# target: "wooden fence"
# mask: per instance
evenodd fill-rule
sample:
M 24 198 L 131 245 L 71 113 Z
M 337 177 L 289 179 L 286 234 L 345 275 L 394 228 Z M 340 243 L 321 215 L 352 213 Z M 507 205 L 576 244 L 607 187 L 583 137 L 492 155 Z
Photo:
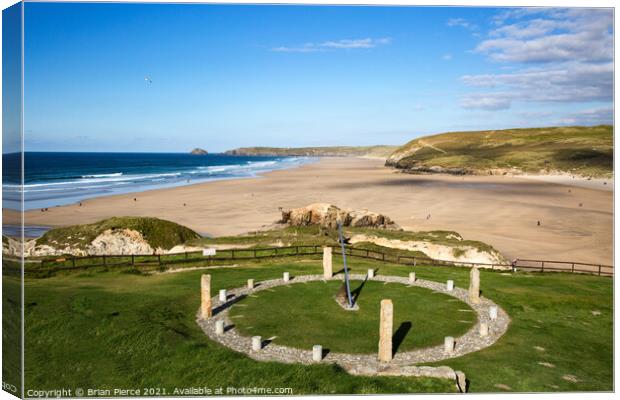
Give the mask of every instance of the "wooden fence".
M 587 274 L 591 274 L 601 276 L 613 276 L 613 266 L 599 264 L 559 261 L 547 260 L 517 259 L 517 269 L 528 271 L 549 272 L 566 272 Z
M 203 256 L 201 251 L 170 254 L 150 255 L 110 255 L 75 257 L 59 257 L 27 260 L 29 265 L 26 269 L 26 273 L 48 272 L 72 270 L 84 270 L 92 268 L 99 268 L 130 267 L 141 270 L 156 269 L 176 264 L 195 263 L 203 263 L 210 265 L 219 262 L 250 260 L 258 260 L 268 258 L 308 256 L 319 255 L 323 252 L 321 245 L 301 245 L 297 246 L 262 248 L 217 250 L 216 256 Z M 453 266 L 480 267 L 494 269 L 509 269 L 514 267 L 518 270 L 545 272 L 566 272 L 588 274 L 603 276 L 613 276 L 613 266 L 597 264 L 544 260 L 518 259 L 515 264 L 490 264 L 467 262 L 458 262 L 434 259 L 428 257 L 408 256 L 398 254 L 348 246 L 345 253 L 349 257 L 367 259 L 414 267 L 418 265 L 431 266 Z M 335 256 L 340 256 L 339 247 L 333 247 Z
M 139 255 L 109 255 L 74 257 L 72 256 L 38 259 L 38 267 L 31 270 L 53 270 L 57 271 L 70 270 L 81 270 L 98 267 L 131 267 L 135 268 L 148 267 L 160 267 L 168 265 L 191 263 L 203 263 L 212 264 L 218 262 L 249 260 L 258 260 L 266 258 L 271 258 L 322 254 L 322 245 L 301 245 L 297 246 L 263 248 L 218 250 L 215 256 L 203 256 L 201 251 L 169 254 Z

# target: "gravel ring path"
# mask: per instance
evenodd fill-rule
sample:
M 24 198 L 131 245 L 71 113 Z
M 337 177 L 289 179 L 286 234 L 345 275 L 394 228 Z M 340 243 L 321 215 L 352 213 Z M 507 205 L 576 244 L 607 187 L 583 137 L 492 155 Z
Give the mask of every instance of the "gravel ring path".
M 460 337 L 455 338 L 455 350 L 450 354 L 445 354 L 443 344 L 436 346 L 397 353 L 388 365 L 393 366 L 403 366 L 440 361 L 458 357 L 483 349 L 492 345 L 507 331 L 510 321 L 508 314 L 500 307 L 490 300 L 481 296 L 479 304 L 473 304 L 469 299 L 468 290 L 456 287 L 451 291 L 446 291 L 446 284 L 420 279 L 411 283 L 407 277 L 387 276 L 380 275 L 369 279 L 375 281 L 382 281 L 388 283 L 397 283 L 425 288 L 452 296 L 468 304 L 477 313 L 477 322 L 470 330 Z M 234 327 L 234 322 L 229 318 L 228 313 L 232 305 L 253 293 L 279 286 L 295 284 L 304 282 L 325 281 L 324 275 L 303 275 L 290 278 L 288 282 L 278 279 L 256 282 L 253 290 L 243 287 L 227 290 L 227 301 L 221 302 L 218 295 L 212 298 L 213 316 L 208 319 L 202 319 L 198 310 L 196 321 L 209 338 L 233 350 L 245 354 L 258 361 L 275 361 L 285 363 L 313 364 L 312 357 L 312 349 L 305 350 L 266 342 L 263 337 L 263 348 L 258 351 L 251 351 L 251 337 L 241 336 Z M 364 371 L 376 371 L 387 365 L 378 361 L 376 354 L 354 354 L 329 352 L 321 362 L 335 363 L 354 373 L 364 373 Z M 215 330 L 216 320 L 225 320 L 225 334 L 217 335 Z M 479 331 L 481 323 L 488 323 L 489 335 L 481 338 Z M 489 307 L 496 305 L 498 310 L 496 320 L 490 320 Z M 365 280 L 367 275 L 351 274 L 350 280 Z M 330 280 L 343 280 L 342 275 L 336 275 Z

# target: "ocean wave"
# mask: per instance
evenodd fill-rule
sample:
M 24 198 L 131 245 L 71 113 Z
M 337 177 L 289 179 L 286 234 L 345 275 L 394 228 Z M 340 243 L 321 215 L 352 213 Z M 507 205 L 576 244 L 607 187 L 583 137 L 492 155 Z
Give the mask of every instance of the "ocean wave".
M 262 172 L 273 169 L 276 167 L 280 166 L 284 168 L 294 164 L 292 160 L 285 159 L 281 160 L 261 161 L 248 161 L 243 164 L 232 164 L 209 166 L 201 166 L 195 170 L 187 172 L 192 175 L 203 174 L 221 174 L 228 173 L 235 174 L 242 173 L 246 174 L 253 171 L 256 172 Z
M 236 169 L 242 168 L 244 166 L 241 164 L 232 164 L 228 165 L 205 166 L 197 167 L 196 170 L 190 171 L 189 172 L 189 173 L 194 174 L 206 172 L 206 173 L 210 173 L 225 172 L 230 171 Z
M 57 175 L 46 180 L 32 181 L 23 186 L 12 183 L 4 184 L 3 189 L 7 198 L 17 195 L 23 190 L 25 197 L 26 209 L 38 208 L 61 204 L 68 204 L 91 197 L 96 197 L 107 194 L 116 194 L 136 192 L 158 188 L 172 187 L 218 180 L 254 177 L 266 172 L 295 167 L 313 160 L 308 157 L 290 157 L 276 160 L 240 160 L 229 164 L 192 166 L 188 168 L 178 167 L 167 168 L 158 172 L 144 171 L 140 173 L 131 173 L 127 171 L 106 173 L 84 172 L 80 175 L 75 175 L 62 177 Z
M 109 177 L 93 178 L 87 178 L 57 182 L 37 183 L 31 183 L 23 185 L 24 189 L 42 188 L 46 188 L 54 186 L 60 186 L 79 185 L 87 183 L 97 183 L 101 184 L 103 183 L 110 184 L 108 183 L 134 182 L 138 182 L 163 177 L 177 177 L 183 174 L 179 172 L 174 173 L 149 174 L 135 175 L 116 175 L 108 174 Z
M 114 177 L 121 176 L 124 174 L 121 172 L 117 172 L 119 173 L 104 174 L 86 175 L 81 176 L 81 178 L 99 178 Z
M 248 161 L 247 164 L 253 167 L 262 167 L 275 165 L 279 162 L 277 161 L 263 161 L 259 162 L 253 161 Z

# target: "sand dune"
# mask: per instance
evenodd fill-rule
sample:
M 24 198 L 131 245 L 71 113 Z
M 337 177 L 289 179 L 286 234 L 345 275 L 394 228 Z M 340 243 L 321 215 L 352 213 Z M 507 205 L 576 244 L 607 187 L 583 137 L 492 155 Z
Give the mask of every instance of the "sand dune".
M 105 197 L 84 201 L 81 207 L 75 205 L 51 208 L 48 212 L 32 211 L 26 213 L 26 223 L 40 225 L 64 225 L 91 222 L 107 217 L 131 215 L 160 217 L 183 224 L 201 233 L 218 236 L 247 232 L 273 222 L 280 217 L 278 207 L 290 208 L 303 206 L 315 202 L 326 202 L 353 209 L 365 208 L 388 215 L 404 228 L 415 230 L 455 230 L 468 239 L 479 240 L 491 244 L 509 258 L 541 258 L 612 264 L 613 192 L 577 186 L 564 179 L 565 184 L 506 176 L 469 176 L 463 177 L 431 175 L 419 176 L 405 174 L 383 167 L 383 160 L 354 158 L 333 158 L 289 170 L 270 172 L 259 178 L 212 182 L 170 189 L 155 190 L 134 194 Z M 11 219 L 16 215 L 7 211 L 5 218 Z

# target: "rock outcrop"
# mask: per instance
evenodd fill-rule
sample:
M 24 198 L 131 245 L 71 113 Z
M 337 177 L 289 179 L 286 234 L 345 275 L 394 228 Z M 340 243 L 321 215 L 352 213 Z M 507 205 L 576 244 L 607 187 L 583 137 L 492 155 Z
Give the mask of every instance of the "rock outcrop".
M 419 251 L 425 254 L 429 258 L 457 263 L 473 263 L 488 264 L 489 269 L 493 264 L 495 269 L 509 269 L 509 267 L 498 267 L 498 264 L 505 265 L 509 263 L 500 253 L 495 250 L 483 250 L 470 246 L 464 244 L 454 245 L 435 243 L 428 241 L 420 241 L 391 239 L 382 237 L 358 234 L 352 236 L 348 242 L 352 244 L 361 243 L 373 243 L 380 246 L 390 248 L 411 251 Z
M 282 211 L 282 218 L 280 222 L 294 226 L 303 226 L 318 225 L 327 228 L 337 228 L 339 220 L 344 226 L 359 227 L 369 227 L 385 229 L 399 229 L 399 226 L 388 217 L 384 215 L 366 210 L 359 211 L 355 210 L 342 209 L 334 205 L 323 203 L 314 203 L 305 207 Z
M 140 232 L 129 229 L 121 229 L 119 230 L 107 230 L 95 238 L 91 243 L 87 250 L 89 254 L 93 255 L 116 254 L 120 255 L 141 254 L 152 254 L 157 252 L 144 238 Z M 159 248 L 159 252 L 163 251 Z
M 91 243 L 86 246 L 80 247 L 70 246 L 51 246 L 47 244 L 37 245 L 36 240 L 26 241 L 24 245 L 24 252 L 26 257 L 41 256 L 49 256 L 72 255 L 78 256 L 99 255 L 140 255 L 163 254 L 168 252 L 160 248 L 155 249 L 146 241 L 141 233 L 135 230 L 127 229 L 123 229 L 113 230 L 109 229 L 97 236 Z
M 190 153 L 190 154 L 195 155 L 207 155 L 208 153 L 207 151 L 201 148 L 194 148 Z
M 169 253 L 171 249 L 189 245 L 191 241 L 200 237 L 197 233 L 188 228 L 173 222 L 149 217 L 114 217 L 94 223 L 61 227 L 49 230 L 42 236 L 36 239 L 25 241 L 23 245 L 25 257 L 71 255 L 79 256 L 98 255 L 138 255 L 161 254 Z M 18 256 L 21 250 L 21 244 L 13 239 L 3 237 L 3 254 Z

